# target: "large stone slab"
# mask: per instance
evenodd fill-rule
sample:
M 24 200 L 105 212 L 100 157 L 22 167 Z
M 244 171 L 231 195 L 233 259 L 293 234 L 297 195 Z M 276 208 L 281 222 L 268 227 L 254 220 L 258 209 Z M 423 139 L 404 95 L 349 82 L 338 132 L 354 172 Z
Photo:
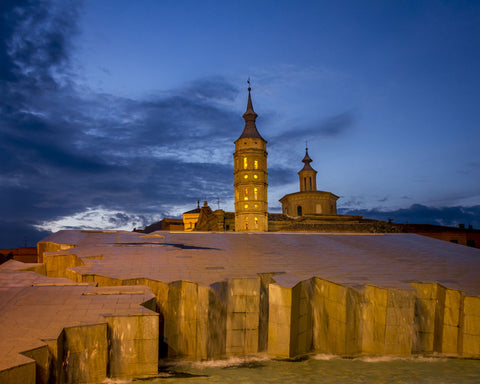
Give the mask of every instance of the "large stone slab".
M 310 233 L 234 233 L 168 232 L 162 231 L 147 235 L 122 231 L 59 231 L 38 244 L 40 260 L 47 255 L 75 255 L 85 264 L 69 267 L 94 281 L 102 277 L 117 279 L 143 278 L 168 283 L 181 280 L 193 282 L 205 286 L 231 278 L 256 278 L 260 275 L 272 274 L 279 285 L 291 287 L 314 276 L 343 285 L 374 285 L 385 288 L 411 289 L 407 282 L 415 281 L 441 284 L 447 288 L 461 290 L 470 295 L 480 295 L 480 280 L 477 275 L 480 268 L 480 249 L 473 248 L 412 234 L 346 234 Z M 42 249 L 57 250 L 45 253 Z M 57 275 L 64 276 L 58 270 Z
M 26 265 L 8 263 L 0 267 L 0 320 L 7 325 L 0 351 L 0 378 L 6 382 L 17 375 L 26 381 L 48 382 L 52 377 L 58 382 L 78 382 L 99 381 L 105 376 L 121 378 L 155 374 L 158 356 L 196 360 L 248 355 L 266 352 L 271 356 L 289 358 L 311 353 L 324 353 L 348 356 L 381 355 L 438 354 L 479 358 L 480 290 L 480 250 L 413 235 L 262 233 L 187 233 L 163 232 L 146 235 L 120 231 L 62 231 L 39 243 L 40 259 L 44 264 Z M 38 314 L 40 322 L 30 320 L 30 313 Z M 20 327 L 12 326 L 20 318 Z
M 0 377 L 3 382 L 34 382 L 41 383 L 54 382 L 61 383 L 76 382 L 80 383 L 101 382 L 109 375 L 115 377 L 155 374 L 157 370 L 159 337 L 158 314 L 145 307 L 156 309 L 156 298 L 146 286 L 98 287 L 92 285 L 74 282 L 65 278 L 51 278 L 27 270 L 30 266 L 13 261 L 0 265 L 0 360 Z M 115 326 L 119 322 L 125 323 L 127 329 L 138 330 L 132 335 L 126 337 L 122 326 Z M 116 369 L 116 361 L 129 364 L 126 370 Z M 135 319 L 126 323 L 121 319 Z M 122 337 L 117 337 L 119 328 Z M 118 359 L 119 351 L 124 351 Z M 106 371 L 110 365 L 110 374 Z

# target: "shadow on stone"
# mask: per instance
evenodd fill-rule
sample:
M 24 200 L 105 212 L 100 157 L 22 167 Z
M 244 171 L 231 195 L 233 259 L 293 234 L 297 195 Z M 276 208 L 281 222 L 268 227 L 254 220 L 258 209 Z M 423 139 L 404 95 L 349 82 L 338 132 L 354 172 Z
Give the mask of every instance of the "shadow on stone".
M 124 242 L 120 243 L 110 243 L 110 245 L 117 246 L 149 246 L 153 245 L 170 246 L 181 249 L 193 249 L 214 250 L 221 250 L 218 248 L 208 247 L 192 246 L 183 244 L 175 243 L 171 243 L 151 242 Z

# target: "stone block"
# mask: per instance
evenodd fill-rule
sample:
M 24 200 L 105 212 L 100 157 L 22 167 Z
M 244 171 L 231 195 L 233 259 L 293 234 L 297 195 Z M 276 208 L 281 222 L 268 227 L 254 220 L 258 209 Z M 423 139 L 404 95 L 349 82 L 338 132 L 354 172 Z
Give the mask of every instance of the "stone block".
M 37 248 L 38 262 L 40 263 L 45 263 L 44 256 L 47 252 L 55 252 L 55 251 L 71 249 L 76 247 L 76 245 L 72 244 L 61 244 L 59 243 L 42 241 L 42 242 L 37 243 Z
M 165 340 L 168 345 L 168 356 L 172 358 L 197 359 L 203 359 L 207 358 L 208 325 L 208 315 L 209 301 L 208 288 L 199 286 L 198 284 L 184 281 L 178 281 L 169 284 L 167 307 L 165 321 Z
M 156 374 L 158 369 L 158 347 L 159 343 L 158 334 L 158 315 L 153 313 L 146 315 L 118 316 L 105 316 L 107 323 L 108 323 L 110 368 L 109 376 L 113 378 L 125 378 L 137 376 Z
M 463 319 L 463 311 L 464 293 L 458 290 L 446 289 L 445 292 L 445 301 L 443 315 L 443 327 L 441 341 L 439 344 L 438 352 L 447 355 L 456 355 L 461 354 Z
M 291 293 L 292 298 L 291 315 L 290 353 L 292 357 L 299 356 L 311 352 L 313 344 L 313 329 L 312 308 L 310 304 L 310 298 L 312 295 L 312 279 L 306 280 L 300 282 L 292 288 Z
M 45 342 L 48 347 L 49 355 L 49 382 L 56 383 L 60 383 L 64 382 L 64 371 L 62 366 L 64 353 L 64 331 L 56 338 L 45 340 L 44 338 L 43 342 Z
M 364 289 L 365 302 L 361 312 L 361 352 L 368 355 L 382 354 L 385 341 L 386 307 L 387 309 L 387 290 L 371 285 L 367 285 Z
M 230 321 L 230 325 L 232 330 L 242 330 L 246 329 L 246 317 L 245 312 L 237 313 L 239 312 L 235 313 L 230 313 L 229 312 L 228 317 Z
M 209 322 L 208 318 L 209 314 L 209 294 L 210 288 L 202 286 L 197 286 L 197 307 L 196 330 L 197 337 L 196 346 L 196 353 L 197 359 L 206 359 L 208 356 L 209 332 Z
M 164 317 L 166 316 L 168 297 L 168 292 L 169 286 L 165 283 L 160 281 L 145 279 L 145 283 L 155 295 L 156 299 L 157 312 L 161 313 Z
M 45 265 L 46 275 L 50 277 L 66 277 L 66 272 L 67 268 L 84 265 L 84 264 L 76 255 L 72 254 L 60 255 L 47 253 L 43 257 Z
M 36 371 L 35 375 L 37 384 L 47 384 L 49 380 L 50 369 L 49 354 L 48 346 L 45 343 L 45 345 L 23 352 L 22 354 L 34 360 L 35 361 Z
M 64 378 L 67 383 L 84 383 L 101 382 L 106 378 L 107 374 L 108 347 L 107 338 L 107 324 L 96 324 L 76 327 L 65 328 L 63 332 L 63 356 L 62 363 L 64 371 Z
M 462 292 L 457 290 L 447 289 L 446 293 L 445 302 L 444 324 L 451 326 L 459 326 L 461 308 L 462 304 L 463 294 Z
M 480 358 L 480 296 L 465 296 L 464 303 L 464 311 L 463 334 L 462 355 L 466 357 Z
M 65 270 L 65 277 L 67 277 L 69 279 L 78 283 L 81 283 L 83 280 L 83 278 L 82 274 L 77 271 L 73 268 L 69 268 Z
M 333 282 L 317 278 L 312 279 L 313 287 L 311 300 L 313 320 L 313 351 L 320 353 L 337 354 L 341 355 L 345 354 L 346 334 L 346 300 L 347 288 Z
M 415 319 L 414 317 L 415 334 L 413 340 L 412 352 L 417 353 L 433 353 L 435 350 L 434 341 L 442 333 L 438 331 L 439 325 L 437 319 L 442 312 L 438 307 L 444 305 L 444 297 L 442 301 L 438 297 L 439 288 L 444 288 L 434 283 L 411 282 L 410 284 L 415 290 Z
M 245 332 L 244 336 L 245 352 L 246 350 L 248 354 L 249 352 L 247 351 L 255 351 L 254 353 L 258 352 L 258 341 L 259 337 L 258 328 L 254 329 L 246 329 Z
M 259 329 L 259 316 L 258 312 L 246 312 L 245 319 L 245 329 L 248 330 L 254 330 L 258 331 Z
M 414 293 L 409 291 L 397 289 L 388 289 L 386 314 L 385 343 L 384 354 L 407 355 L 411 354 L 413 342 L 414 326 L 415 300 Z
M 25 358 L 25 362 L 23 364 L 12 367 L 8 369 L 0 370 L 0 383 L 5 384 L 20 384 L 18 383 L 27 384 L 36 384 L 36 370 L 35 361 L 31 359 Z
M 258 352 L 259 340 L 260 308 L 260 297 L 261 285 L 260 278 L 254 278 L 236 279 L 237 278 L 226 281 L 226 306 L 225 351 L 227 355 L 243 355 L 254 354 Z
M 226 354 L 226 328 L 227 306 L 227 282 L 214 283 L 208 293 L 208 335 L 207 354 L 208 358 L 223 358 Z
M 242 294 L 238 294 L 240 295 L 233 295 L 231 299 L 231 302 L 232 310 L 236 312 L 246 312 L 247 308 L 247 305 L 246 300 L 247 296 Z
M 282 287 L 276 284 L 270 284 L 268 287 L 268 304 L 268 347 L 267 349 L 268 355 L 281 358 L 286 358 L 290 357 L 290 344 L 291 322 L 292 298 L 292 289 L 287 287 Z
M 361 313 L 364 303 L 364 297 L 360 292 L 351 288 L 347 288 L 347 301 L 346 306 L 347 310 L 346 317 L 346 333 L 345 338 L 346 342 L 345 349 L 345 354 L 349 356 L 354 356 L 361 353 L 361 336 L 362 320 Z
M 98 284 L 96 285 L 100 287 L 107 286 L 118 286 L 122 285 L 122 280 L 113 278 L 107 276 L 95 275 L 91 275 L 92 281 Z
M 371 285 L 367 285 L 364 289 L 364 295 L 365 301 L 361 313 L 361 329 L 360 333 L 361 337 L 361 352 L 368 355 L 383 354 L 384 352 L 385 336 L 386 316 L 387 300 L 388 295 L 386 289 L 381 288 Z
M 315 278 L 313 280 L 312 300 L 313 328 L 313 350 L 318 353 L 323 353 L 343 355 L 354 355 L 359 353 L 360 349 L 360 309 L 363 299 L 360 293 L 352 288 L 323 279 Z

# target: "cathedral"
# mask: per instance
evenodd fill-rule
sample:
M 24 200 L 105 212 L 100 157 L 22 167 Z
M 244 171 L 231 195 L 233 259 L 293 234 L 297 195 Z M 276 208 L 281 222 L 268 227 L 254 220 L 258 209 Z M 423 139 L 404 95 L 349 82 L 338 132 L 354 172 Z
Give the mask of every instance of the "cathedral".
M 290 193 L 280 199 L 282 206 L 282 214 L 268 214 L 267 149 L 267 142 L 261 135 L 256 126 L 257 113 L 254 111 L 250 87 L 249 86 L 246 110 L 243 116 L 245 123 L 242 133 L 235 142 L 235 150 L 233 154 L 234 168 L 234 197 L 235 213 L 225 212 L 221 210 L 212 211 L 207 203 L 183 214 L 183 221 L 185 230 L 216 231 L 259 232 L 286 230 L 296 230 L 293 222 L 301 222 L 305 225 L 313 222 L 318 223 L 326 220 L 330 222 L 334 219 L 338 221 L 352 220 L 357 221 L 358 217 L 337 215 L 336 202 L 339 197 L 332 193 L 317 190 L 316 177 L 317 173 L 310 164 L 312 160 L 308 153 L 308 147 L 302 161 L 305 166 L 298 172 L 299 178 L 299 192 Z
M 234 141 L 235 149 L 233 154 L 234 176 L 234 213 L 218 209 L 213 211 L 205 200 L 202 207 L 199 200 L 196 208 L 183 213 L 182 219 L 167 218 L 146 227 L 139 232 L 149 233 L 159 230 L 182 231 L 213 231 L 222 232 L 226 231 L 247 232 L 280 232 L 369 233 L 416 233 L 465 245 L 476 246 L 478 241 L 472 229 L 452 228 L 421 224 L 400 224 L 364 218 L 358 215 L 345 215 L 337 213 L 337 200 L 340 198 L 333 193 L 317 189 L 317 171 L 310 165 L 313 161 L 306 148 L 302 168 L 298 171 L 299 183 L 298 191 L 286 194 L 279 200 L 282 206 L 282 213 L 268 213 L 267 150 L 267 142 L 262 136 L 256 126 L 256 120 L 258 116 L 253 107 L 251 89 L 249 85 L 246 109 L 243 118 L 245 122 L 243 130 L 237 140 Z
M 339 197 L 330 192 L 318 191 L 316 185 L 316 176 L 317 172 L 311 166 L 312 159 L 309 156 L 307 147 L 306 152 L 303 160 L 304 166 L 298 173 L 299 177 L 300 192 L 291 193 L 286 195 L 280 199 L 283 214 L 292 217 L 301 217 L 305 215 L 313 215 L 317 214 L 332 215 L 337 215 L 336 202 Z

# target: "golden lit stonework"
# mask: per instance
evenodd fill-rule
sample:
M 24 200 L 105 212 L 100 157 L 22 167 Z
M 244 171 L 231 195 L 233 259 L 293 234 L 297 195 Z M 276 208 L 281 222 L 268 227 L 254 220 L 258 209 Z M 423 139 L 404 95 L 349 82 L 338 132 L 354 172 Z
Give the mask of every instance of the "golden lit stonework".
M 280 199 L 283 214 L 289 217 L 296 218 L 315 215 L 332 216 L 337 216 L 336 202 L 339 197 L 330 192 L 322 191 L 317 190 L 316 178 L 317 172 L 309 165 L 312 161 L 308 153 L 308 148 L 306 148 L 306 153 L 303 160 L 304 166 L 298 173 L 299 177 L 300 192 L 292 193 L 286 195 Z
M 249 89 L 247 109 L 243 116 L 245 122 L 245 126 L 241 136 L 235 141 L 234 168 L 235 210 L 235 231 L 268 231 L 267 175 L 267 157 L 266 146 L 267 142 L 262 138 L 257 129 L 255 123 L 257 115 L 253 109 L 250 92 L 251 88 Z M 252 201 L 252 204 L 246 203 Z

